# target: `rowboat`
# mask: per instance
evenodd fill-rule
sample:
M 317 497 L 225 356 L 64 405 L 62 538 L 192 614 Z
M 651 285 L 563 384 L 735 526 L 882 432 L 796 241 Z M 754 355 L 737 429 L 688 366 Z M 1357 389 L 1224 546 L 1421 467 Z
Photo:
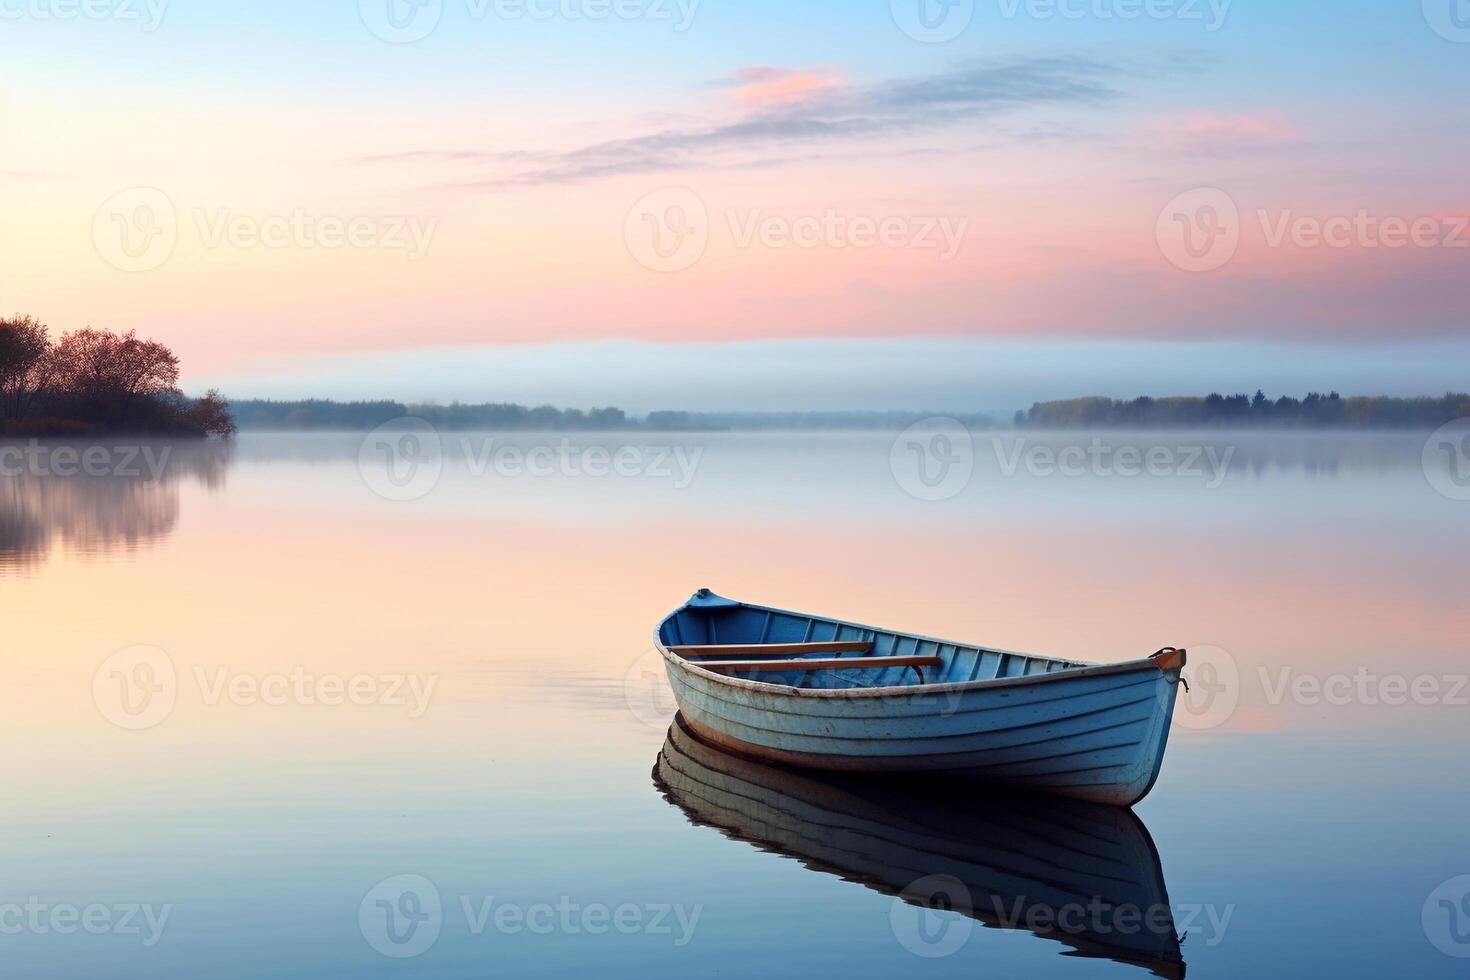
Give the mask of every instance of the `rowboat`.
M 919 908 L 944 908 L 994 928 L 1024 930 L 1069 947 L 1069 955 L 1102 958 L 1143 968 L 1170 980 L 1185 977 L 1185 966 L 1157 850 L 1145 826 L 1127 809 L 1052 797 L 996 791 L 965 794 L 899 777 L 873 777 L 794 770 L 726 753 L 695 738 L 681 714 L 670 728 L 653 772 L 654 786 L 695 825 L 713 827 L 728 837 L 801 862 L 809 869 L 855 882 Z M 918 955 L 957 952 L 978 939 L 962 931 L 952 947 L 941 921 L 900 937 L 903 919 L 892 916 L 896 939 L 919 945 Z
M 776 763 L 823 770 L 880 773 L 908 772 L 1002 784 L 1095 802 L 1131 807 L 1150 792 L 1160 772 L 1186 651 L 1168 647 L 1149 657 L 1117 664 L 1095 665 L 975 646 L 735 601 L 704 589 L 662 620 L 655 635 L 676 702 L 692 733 L 714 745 Z

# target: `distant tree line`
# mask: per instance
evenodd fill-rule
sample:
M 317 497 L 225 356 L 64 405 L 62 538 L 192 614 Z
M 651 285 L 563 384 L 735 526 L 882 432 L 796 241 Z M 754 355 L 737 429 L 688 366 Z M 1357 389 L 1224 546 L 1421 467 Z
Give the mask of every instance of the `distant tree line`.
M 1458 418 L 1470 416 L 1470 394 L 1447 394 L 1442 397 L 1397 398 L 1380 396 L 1343 397 L 1334 391 L 1328 394 L 1312 393 L 1301 399 L 1285 396 L 1273 400 L 1259 390 L 1253 396 L 1212 394 L 1206 397 L 1138 398 L 1130 401 L 1096 397 L 1037 403 L 1027 412 L 1018 412 L 1015 419 L 1017 427 L 1042 428 L 1118 428 L 1245 427 L 1324 429 L 1333 428 L 1415 428 L 1432 429 Z
M 656 411 L 639 420 L 616 408 L 560 409 L 551 406 L 529 407 L 513 404 L 416 404 L 384 400 L 344 402 L 316 399 L 295 401 L 253 400 L 234 401 L 230 407 L 241 429 L 276 431 L 366 431 L 407 416 L 422 418 L 442 430 L 520 430 L 609 431 L 630 430 L 676 432 L 845 429 L 852 430 L 901 428 L 937 413 L 887 412 L 764 413 Z M 991 428 L 995 422 L 989 416 L 963 415 L 958 418 L 973 428 Z
M 994 418 L 978 414 L 955 414 L 938 411 L 841 411 L 819 412 L 652 412 L 646 419 L 645 427 L 655 430 L 672 431 L 855 430 L 879 430 L 902 429 L 922 420 L 939 416 L 953 417 L 972 429 L 994 428 Z
M 163 344 L 138 338 L 134 332 L 122 334 L 88 328 L 70 332 L 53 342 L 46 326 L 29 315 L 0 320 L 0 434 L 29 436 L 84 435 L 99 433 L 127 433 L 173 436 L 230 435 L 235 431 L 228 404 L 213 390 L 200 399 L 189 398 L 178 389 L 179 359 Z
M 389 401 L 362 401 L 342 402 L 312 399 L 297 401 L 248 400 L 233 402 L 232 409 L 240 428 L 277 431 L 367 431 L 394 420 L 408 416 L 422 418 L 441 430 L 615 430 L 629 427 L 628 419 L 622 409 L 606 408 L 588 410 L 560 409 L 551 406 L 529 407 L 513 404 L 418 404 Z

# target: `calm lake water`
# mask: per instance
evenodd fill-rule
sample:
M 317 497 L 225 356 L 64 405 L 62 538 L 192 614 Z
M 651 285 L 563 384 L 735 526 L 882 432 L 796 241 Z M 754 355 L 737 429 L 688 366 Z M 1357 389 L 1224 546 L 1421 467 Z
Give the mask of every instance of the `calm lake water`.
M 1420 435 L 1313 436 L 1061 435 L 1025 440 L 936 429 L 895 442 L 894 434 L 630 435 L 243 435 L 232 447 L 158 446 L 86 458 L 25 445 L 0 460 L 0 580 L 7 799 L 0 806 L 0 950 L 8 975 L 28 977 L 685 977 L 710 971 L 739 976 L 1138 978 L 1179 973 L 1168 961 L 1125 953 L 1163 940 L 1084 925 L 993 928 L 1004 913 L 1030 910 L 1077 874 L 1134 895 L 1162 889 L 1190 976 L 1456 977 L 1470 968 L 1467 736 L 1470 732 L 1470 501 Z M 1008 801 L 971 787 L 882 792 L 770 771 L 668 742 L 673 712 L 650 636 L 658 619 L 701 586 L 739 598 L 996 646 L 1099 662 L 1131 660 L 1172 644 L 1195 651 L 1162 778 L 1133 820 Z M 964 883 L 977 918 L 905 904 L 892 894 L 933 875 Z

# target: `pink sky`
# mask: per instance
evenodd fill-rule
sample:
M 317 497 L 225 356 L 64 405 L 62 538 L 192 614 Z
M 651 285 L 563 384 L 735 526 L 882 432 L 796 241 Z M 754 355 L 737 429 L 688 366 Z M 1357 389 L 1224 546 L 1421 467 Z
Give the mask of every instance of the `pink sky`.
M 546 69 L 515 77 L 506 99 L 472 86 L 421 98 L 427 79 L 398 94 L 369 73 L 383 51 L 352 49 L 343 85 L 288 92 L 262 75 L 254 89 L 189 61 L 171 46 L 158 76 L 113 77 L 105 94 L 87 71 L 72 78 L 32 61 L 3 81 L 2 306 L 42 317 L 58 332 L 88 325 L 141 332 L 175 346 L 189 370 L 220 376 L 295 355 L 611 339 L 681 343 L 786 338 L 1228 339 L 1378 341 L 1463 334 L 1470 239 L 1463 182 L 1465 132 L 1422 105 L 1356 102 L 1351 121 L 1313 91 L 1258 84 L 1239 62 L 1208 85 L 1198 67 L 1143 53 L 1126 59 L 1054 45 L 1027 54 L 975 39 L 967 52 L 900 49 L 898 57 L 764 59 L 707 38 L 708 60 L 653 45 L 643 64 L 668 70 L 580 87 L 581 101 L 564 98 L 569 79 Z M 1225 192 L 1239 243 L 1218 267 L 1189 272 L 1175 264 L 1159 215 L 1179 195 L 1200 187 Z M 1375 230 L 1385 221 L 1434 222 L 1430 243 L 1385 249 L 1357 232 L 1345 247 L 1271 241 L 1271 229 L 1362 215 Z M 697 202 L 698 254 L 674 268 L 650 268 L 650 238 L 675 200 Z M 177 239 L 160 259 L 117 258 L 122 234 L 137 235 L 140 193 Z M 323 248 L 317 233 L 366 221 L 356 244 Z M 259 236 L 293 220 L 308 229 L 270 245 Z M 435 49 L 411 52 L 432 78 Z M 875 245 L 862 230 L 889 229 Z

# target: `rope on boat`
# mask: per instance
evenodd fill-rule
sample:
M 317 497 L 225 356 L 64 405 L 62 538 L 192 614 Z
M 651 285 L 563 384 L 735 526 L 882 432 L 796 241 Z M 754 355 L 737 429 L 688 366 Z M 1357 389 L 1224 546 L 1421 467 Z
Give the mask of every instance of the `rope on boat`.
M 1166 655 L 1180 652 L 1179 648 L 1173 647 L 1164 647 L 1155 653 L 1150 659 L 1156 659 Z M 1168 683 L 1177 683 L 1182 684 L 1186 693 L 1192 693 L 1186 678 L 1181 674 L 1175 679 L 1166 679 Z

